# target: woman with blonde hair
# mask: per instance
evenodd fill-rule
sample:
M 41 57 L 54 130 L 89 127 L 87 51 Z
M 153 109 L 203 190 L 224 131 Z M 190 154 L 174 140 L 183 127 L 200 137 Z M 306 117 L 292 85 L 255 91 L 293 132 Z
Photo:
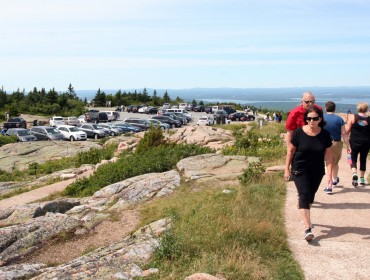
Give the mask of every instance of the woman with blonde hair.
M 370 146 L 370 118 L 367 113 L 368 111 L 368 104 L 364 102 L 357 103 L 357 114 L 351 115 L 348 120 L 346 126 L 346 132 L 350 134 L 350 140 L 349 140 L 352 152 L 351 151 L 351 156 L 352 162 L 351 167 L 353 175 L 352 176 L 352 185 L 356 188 L 358 185 L 357 164 L 358 154 L 359 156 L 360 165 L 359 168 L 359 174 L 360 176 L 359 185 L 365 187 L 365 176 L 367 156 L 369 152 Z

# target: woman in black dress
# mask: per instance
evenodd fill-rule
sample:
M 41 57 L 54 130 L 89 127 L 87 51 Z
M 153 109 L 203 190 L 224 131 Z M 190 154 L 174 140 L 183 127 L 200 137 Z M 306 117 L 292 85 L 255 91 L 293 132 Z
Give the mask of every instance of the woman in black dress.
M 299 210 L 306 229 L 304 237 L 307 241 L 311 241 L 314 237 L 311 231 L 310 210 L 316 194 L 325 172 L 325 162 L 327 169 L 327 185 L 330 189 L 332 185 L 332 159 L 331 148 L 332 142 L 329 132 L 323 129 L 324 124 L 323 113 L 321 109 L 315 107 L 307 110 L 304 117 L 306 125 L 295 130 L 287 151 L 284 179 L 288 180 L 292 176 L 298 192 L 299 200 Z

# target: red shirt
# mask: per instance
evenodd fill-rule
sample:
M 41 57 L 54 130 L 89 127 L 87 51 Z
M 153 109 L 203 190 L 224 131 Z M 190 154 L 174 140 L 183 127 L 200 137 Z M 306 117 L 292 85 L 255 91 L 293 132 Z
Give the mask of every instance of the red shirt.
M 299 106 L 295 108 L 290 111 L 286 122 L 286 130 L 294 130 L 305 125 L 306 123 L 304 119 L 304 115 L 306 111 L 301 104 L 300 106 Z M 320 106 L 316 105 L 313 105 L 317 108 L 322 109 Z

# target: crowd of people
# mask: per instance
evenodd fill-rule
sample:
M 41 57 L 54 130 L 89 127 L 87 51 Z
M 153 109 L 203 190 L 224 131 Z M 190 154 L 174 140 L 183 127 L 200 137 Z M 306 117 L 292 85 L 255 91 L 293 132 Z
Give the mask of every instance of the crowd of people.
M 316 104 L 314 95 L 310 92 L 305 92 L 302 96 L 300 105 L 290 111 L 286 123 L 286 138 L 287 152 L 284 176 L 285 180 L 293 180 L 297 189 L 298 197 L 298 208 L 305 227 L 304 236 L 304 240 L 311 241 L 314 237 L 312 230 L 313 226 L 311 222 L 310 213 L 311 207 L 315 200 L 315 196 L 324 177 L 326 175 L 325 189 L 324 190 L 327 194 L 331 194 L 335 186 L 339 183 L 340 179 L 338 175 L 339 171 L 339 162 L 341 159 L 343 147 L 343 138 L 352 172 L 352 185 L 357 188 L 359 186 L 364 187 L 366 184 L 365 177 L 367 156 L 369 152 L 370 144 L 370 117 L 368 114 L 368 103 L 362 102 L 357 104 L 357 114 L 348 114 L 346 123 L 342 118 L 335 114 L 336 104 L 329 100 L 325 105 L 325 115 L 322 108 Z

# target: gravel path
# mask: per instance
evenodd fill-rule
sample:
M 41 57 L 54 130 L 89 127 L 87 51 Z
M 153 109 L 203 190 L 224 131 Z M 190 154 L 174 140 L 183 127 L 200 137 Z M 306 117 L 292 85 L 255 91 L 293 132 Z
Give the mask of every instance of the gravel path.
M 304 233 L 304 227 L 297 208 L 297 193 L 293 182 L 287 183 L 287 197 L 285 210 L 286 220 L 286 226 L 290 247 L 296 259 L 302 267 L 306 279 L 369 279 L 370 271 L 370 267 L 368 262 L 370 258 L 370 186 L 354 188 L 351 183 L 352 181 L 352 173 L 346 161 L 346 150 L 343 150 L 339 173 L 340 182 L 337 187 L 333 188 L 333 194 L 329 195 L 324 192 L 325 184 L 322 183 L 316 196 L 316 200 L 311 211 L 312 221 L 315 227 L 312 231 L 316 237 L 312 242 L 308 243 L 303 239 Z M 369 160 L 367 166 L 370 167 Z

